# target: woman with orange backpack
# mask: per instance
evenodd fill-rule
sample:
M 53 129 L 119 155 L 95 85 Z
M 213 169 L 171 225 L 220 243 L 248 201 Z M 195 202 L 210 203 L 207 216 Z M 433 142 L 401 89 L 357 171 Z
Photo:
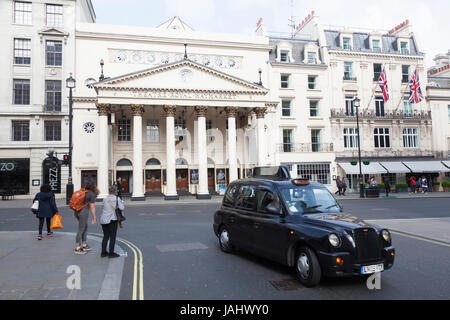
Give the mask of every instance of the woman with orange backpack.
M 85 254 L 92 249 L 86 244 L 87 238 L 88 222 L 89 216 L 89 212 L 93 214 L 92 224 L 96 224 L 96 217 L 95 202 L 97 195 L 98 197 L 99 192 L 96 186 L 93 182 L 88 182 L 85 187 L 81 190 L 76 192 L 72 198 L 71 201 L 70 207 L 75 210 L 74 216 L 78 221 L 78 231 L 76 237 L 76 243 L 75 254 Z M 82 200 L 82 206 L 79 205 L 80 200 Z

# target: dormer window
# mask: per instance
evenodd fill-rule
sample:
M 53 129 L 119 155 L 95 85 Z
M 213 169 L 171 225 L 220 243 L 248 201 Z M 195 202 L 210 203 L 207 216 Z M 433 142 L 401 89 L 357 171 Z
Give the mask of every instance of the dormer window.
M 281 62 L 285 62 L 289 63 L 290 62 L 289 55 L 289 51 L 288 51 L 282 50 L 284 51 L 280 51 L 280 60 Z
M 380 41 L 380 40 L 375 39 L 377 40 L 372 40 L 372 51 L 377 53 L 381 52 Z
M 350 43 L 351 39 L 346 37 L 344 37 L 343 40 L 343 49 L 346 50 L 351 50 L 351 46 Z
M 317 60 L 316 53 L 314 52 L 308 52 L 308 64 L 317 64 Z
M 408 49 L 408 43 L 403 41 L 401 41 L 400 44 L 400 48 L 401 54 L 405 54 L 405 55 L 409 54 Z

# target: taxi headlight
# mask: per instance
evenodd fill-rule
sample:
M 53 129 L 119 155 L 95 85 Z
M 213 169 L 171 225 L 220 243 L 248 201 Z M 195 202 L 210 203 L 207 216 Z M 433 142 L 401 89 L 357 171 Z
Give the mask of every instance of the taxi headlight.
M 382 230 L 381 235 L 382 233 L 383 239 L 387 242 L 391 242 L 391 236 L 389 231 L 385 229 L 386 230 Z
M 338 235 L 337 235 L 333 233 L 331 233 L 328 238 L 330 243 L 333 247 L 339 247 L 341 243 L 341 241 Z

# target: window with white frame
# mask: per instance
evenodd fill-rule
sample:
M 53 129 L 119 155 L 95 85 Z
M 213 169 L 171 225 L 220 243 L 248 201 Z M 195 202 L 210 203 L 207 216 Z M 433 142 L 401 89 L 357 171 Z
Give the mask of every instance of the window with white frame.
M 408 83 L 410 79 L 409 72 L 410 66 L 408 65 L 402 65 L 402 83 Z
M 400 48 L 401 46 L 400 50 L 401 54 L 409 54 L 408 49 L 408 43 L 403 41 L 400 42 Z
M 13 120 L 12 123 L 12 140 L 15 141 L 29 141 L 30 137 L 30 121 L 28 120 Z
M 414 115 L 413 104 L 409 102 L 409 98 L 408 97 L 404 97 L 403 106 L 404 104 L 404 116 L 408 118 L 413 116 Z
M 310 109 L 310 117 L 319 117 L 319 101 L 315 100 L 311 100 L 309 101 Z
M 47 4 L 46 7 L 46 22 L 47 26 L 62 27 L 63 23 L 63 6 L 61 5 Z
M 32 3 L 28 2 L 14 1 L 14 23 L 16 24 L 31 25 L 32 23 Z
M 374 82 L 378 82 L 379 81 L 382 70 L 382 64 L 373 63 L 375 64 L 373 64 L 374 76 Z
M 118 136 L 118 141 L 131 141 L 131 120 L 127 119 L 119 119 L 117 123 L 118 132 L 117 130 Z
M 351 50 L 351 43 L 350 45 L 351 39 L 346 37 L 345 37 L 342 39 L 343 43 L 343 49 L 346 50 Z
M 353 71 L 352 73 L 353 67 L 353 63 L 351 62 L 344 62 L 344 80 L 352 80 L 353 78 Z
M 45 107 L 46 111 L 61 111 L 62 97 L 62 84 L 61 80 L 46 80 L 45 83 Z
M 373 40 L 372 41 L 372 50 L 373 52 L 377 52 L 377 53 L 381 52 L 380 41 L 381 40 L 375 39 Z
M 346 111 L 345 109 L 346 115 L 347 116 L 354 116 L 356 115 L 355 110 L 354 101 L 355 97 L 353 96 L 346 96 L 345 99 L 345 103 Z
M 419 146 L 419 142 L 418 129 L 416 128 L 404 128 L 403 131 L 403 146 L 406 148 L 418 148 Z
M 308 76 L 308 89 L 316 89 L 317 83 L 317 77 L 315 76 Z
M 289 55 L 289 51 L 283 50 L 281 51 L 280 52 L 280 61 L 283 62 L 290 62 Z
M 46 41 L 46 65 L 49 66 L 61 66 L 62 64 L 62 41 L 57 41 L 50 40 Z
M 376 97 L 375 100 L 375 109 L 376 117 L 384 117 L 385 115 L 385 110 L 384 101 L 383 97 Z
M 320 152 L 322 151 L 321 138 L 321 130 L 319 129 L 312 129 L 311 132 L 311 140 L 312 152 Z
M 344 148 L 347 149 L 353 149 L 358 147 L 358 129 L 356 128 L 344 128 L 343 134 L 344 138 Z
M 281 74 L 281 88 L 289 88 L 290 84 L 290 75 L 286 74 Z
M 292 115 L 291 104 L 291 100 L 282 100 L 282 117 L 291 117 Z
M 390 148 L 390 141 L 389 128 L 375 128 L 374 131 L 374 144 L 375 148 Z
M 14 64 L 29 65 L 30 65 L 31 61 L 31 40 L 29 39 L 14 39 Z
M 287 153 L 294 152 L 293 137 L 293 129 L 283 129 L 283 152 Z
M 159 128 L 159 120 L 157 119 L 149 119 L 147 120 L 146 131 L 146 137 L 147 142 L 154 143 L 159 143 L 160 139 Z
M 317 64 L 317 57 L 316 52 L 308 52 L 307 57 L 308 55 L 308 64 Z
M 61 121 L 56 120 L 56 121 L 50 120 L 52 121 L 47 120 L 45 122 L 44 120 L 45 136 L 45 141 L 61 141 Z
M 331 184 L 330 164 L 326 163 L 304 164 L 299 163 L 301 164 L 297 164 L 297 171 L 298 177 L 305 178 L 313 182 L 316 182 L 322 184 L 327 185 Z

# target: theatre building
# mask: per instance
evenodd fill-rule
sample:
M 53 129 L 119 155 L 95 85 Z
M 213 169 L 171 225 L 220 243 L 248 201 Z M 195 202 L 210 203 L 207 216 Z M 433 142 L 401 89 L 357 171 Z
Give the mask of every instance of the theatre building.
M 269 47 L 268 37 L 256 35 L 248 36 L 198 32 L 194 31 L 179 18 L 175 17 L 156 28 L 129 27 L 77 23 L 76 42 L 76 77 L 79 83 L 74 95 L 74 183 L 76 189 L 90 179 L 97 182 L 102 197 L 107 194 L 108 185 L 121 176 L 125 194 L 130 194 L 133 200 L 143 200 L 146 196 L 163 194 L 166 199 L 178 199 L 179 195 L 193 194 L 200 198 L 209 198 L 211 194 L 220 193 L 229 182 L 246 176 L 247 169 L 259 165 L 275 165 L 274 146 L 268 132 L 278 101 L 273 101 L 267 88 L 268 70 L 267 60 Z

